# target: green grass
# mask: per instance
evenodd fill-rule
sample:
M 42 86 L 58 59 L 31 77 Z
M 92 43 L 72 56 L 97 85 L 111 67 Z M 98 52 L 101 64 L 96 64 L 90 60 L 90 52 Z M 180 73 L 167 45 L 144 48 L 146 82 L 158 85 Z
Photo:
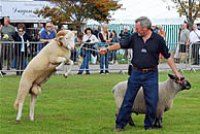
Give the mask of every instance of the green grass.
M 0 134 L 11 133 L 34 133 L 38 134 L 42 133 L 53 133 L 94 134 L 110 134 L 114 133 L 113 129 L 115 124 L 115 104 L 111 90 L 114 85 L 119 82 L 128 79 L 127 75 L 112 74 L 104 75 L 95 74 L 88 76 L 85 75 L 81 76 L 74 75 L 66 79 L 61 76 L 52 76 L 49 80 L 43 87 L 42 93 L 39 97 L 36 105 L 35 118 L 34 122 L 29 121 L 28 116 L 29 103 L 30 97 L 28 96 L 25 103 L 22 119 L 18 125 L 15 121 L 16 112 L 13 108 L 13 103 L 15 99 L 20 78 L 16 76 L 5 76 L 4 78 L 0 78 Z M 157 130 L 145 131 L 143 128 L 143 123 L 144 115 L 133 116 L 137 127 L 126 126 L 126 131 L 122 132 L 126 134 L 131 133 L 167 133 L 200 133 L 200 88 L 200 72 L 184 72 L 184 74 L 190 81 L 192 85 L 192 90 L 181 92 L 177 95 L 172 109 L 164 114 L 163 127 L 161 130 Z M 167 79 L 167 73 L 162 72 L 160 75 L 160 81 L 163 81 Z

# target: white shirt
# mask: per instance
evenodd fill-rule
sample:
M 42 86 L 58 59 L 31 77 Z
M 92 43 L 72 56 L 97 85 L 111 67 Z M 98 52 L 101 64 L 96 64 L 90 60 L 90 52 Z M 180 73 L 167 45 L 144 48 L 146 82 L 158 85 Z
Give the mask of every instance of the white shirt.
M 96 43 L 100 41 L 96 38 L 96 36 L 92 34 L 90 35 L 85 34 L 83 37 L 83 42 L 86 42 L 88 39 L 91 40 L 89 43 Z
M 197 29 L 195 31 L 194 30 L 190 32 L 190 36 L 189 35 L 190 43 L 194 43 L 200 41 L 200 30 Z M 199 35 L 197 36 L 197 35 Z M 199 36 L 199 37 L 198 37 Z
M 19 35 L 21 39 L 21 44 L 22 42 L 21 47 L 21 52 L 25 52 L 25 44 L 24 40 L 23 35 Z

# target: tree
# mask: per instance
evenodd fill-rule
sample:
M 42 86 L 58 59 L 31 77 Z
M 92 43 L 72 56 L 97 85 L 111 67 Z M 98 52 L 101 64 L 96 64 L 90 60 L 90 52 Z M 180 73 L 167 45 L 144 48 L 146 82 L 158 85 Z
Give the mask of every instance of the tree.
M 179 10 L 177 10 L 180 15 L 180 16 L 184 16 L 182 15 L 186 16 L 187 21 L 189 24 L 190 29 L 194 23 L 194 21 L 198 18 L 200 18 L 200 0 L 170 0 L 175 3 L 175 7 Z M 166 2 L 166 0 L 162 0 L 165 2 Z
M 120 8 L 122 6 L 113 0 L 49 0 L 56 6 L 52 7 L 52 8 L 47 6 L 40 10 L 36 10 L 36 12 L 35 13 L 39 15 L 37 16 L 42 16 L 46 18 L 48 18 L 47 17 L 51 19 L 53 23 L 59 25 L 66 22 L 71 23 L 73 23 L 76 27 L 80 26 L 84 23 L 89 19 L 92 19 L 101 22 L 106 21 L 108 22 L 109 21 L 110 11 L 114 11 Z

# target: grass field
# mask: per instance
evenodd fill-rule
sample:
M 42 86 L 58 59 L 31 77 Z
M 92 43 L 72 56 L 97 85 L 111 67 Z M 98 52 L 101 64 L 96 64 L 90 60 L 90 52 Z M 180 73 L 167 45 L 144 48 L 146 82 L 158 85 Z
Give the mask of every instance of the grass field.
M 21 122 L 18 124 L 15 122 L 16 112 L 13 108 L 13 103 L 15 99 L 20 78 L 16 76 L 5 76 L 4 78 L 0 78 L 0 134 L 12 133 L 27 133 L 46 134 L 53 133 L 94 134 L 109 134 L 116 133 L 113 131 L 115 118 L 115 104 L 111 90 L 114 85 L 119 82 L 128 79 L 127 75 L 114 74 L 104 75 L 94 74 L 88 76 L 84 75 L 80 76 L 74 75 L 66 79 L 61 76 L 52 76 L 48 82 L 43 87 L 42 93 L 39 97 L 36 105 L 35 118 L 34 122 L 29 121 L 28 116 L 28 109 L 30 97 L 27 97 Z M 133 116 L 137 127 L 127 126 L 125 131 L 121 133 L 129 134 L 130 133 L 148 133 L 146 134 L 155 133 L 189 133 L 193 134 L 200 133 L 200 72 L 184 72 L 184 74 L 190 81 L 192 85 L 192 90 L 180 92 L 176 97 L 173 108 L 169 111 L 165 113 L 163 123 L 164 127 L 160 130 L 155 130 L 145 131 L 143 128 L 143 123 L 144 115 Z M 163 81 L 167 79 L 167 73 L 162 72 L 160 75 L 160 81 Z

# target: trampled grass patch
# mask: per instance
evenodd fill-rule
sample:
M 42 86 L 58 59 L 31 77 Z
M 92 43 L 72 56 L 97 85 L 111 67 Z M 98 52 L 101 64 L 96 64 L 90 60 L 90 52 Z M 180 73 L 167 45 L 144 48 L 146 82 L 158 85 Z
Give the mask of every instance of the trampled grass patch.
M 90 75 L 73 75 L 66 79 L 61 76 L 52 76 L 42 89 L 42 93 L 38 98 L 36 105 L 35 117 L 35 121 L 31 122 L 28 118 L 30 96 L 28 96 L 25 103 L 21 122 L 18 124 L 15 122 L 16 112 L 13 107 L 13 104 L 17 93 L 20 77 L 14 76 L 5 76 L 4 78 L 0 78 L 0 134 L 11 133 L 45 133 L 57 133 L 90 134 L 109 134 L 115 133 L 113 129 L 115 125 L 115 105 L 112 92 L 111 91 L 112 87 L 119 82 L 127 79 L 128 75 L 116 74 L 103 75 L 95 74 Z M 161 130 L 157 130 L 145 131 L 143 128 L 143 123 L 144 115 L 133 115 L 136 125 L 136 127 L 127 126 L 125 131 L 123 133 L 127 134 L 130 133 L 181 133 L 199 133 L 200 127 L 200 71 L 196 72 L 184 72 L 185 77 L 192 83 L 192 90 L 181 92 L 177 95 L 172 109 L 164 114 L 163 127 Z M 163 81 L 167 79 L 167 72 L 160 72 L 160 81 Z

